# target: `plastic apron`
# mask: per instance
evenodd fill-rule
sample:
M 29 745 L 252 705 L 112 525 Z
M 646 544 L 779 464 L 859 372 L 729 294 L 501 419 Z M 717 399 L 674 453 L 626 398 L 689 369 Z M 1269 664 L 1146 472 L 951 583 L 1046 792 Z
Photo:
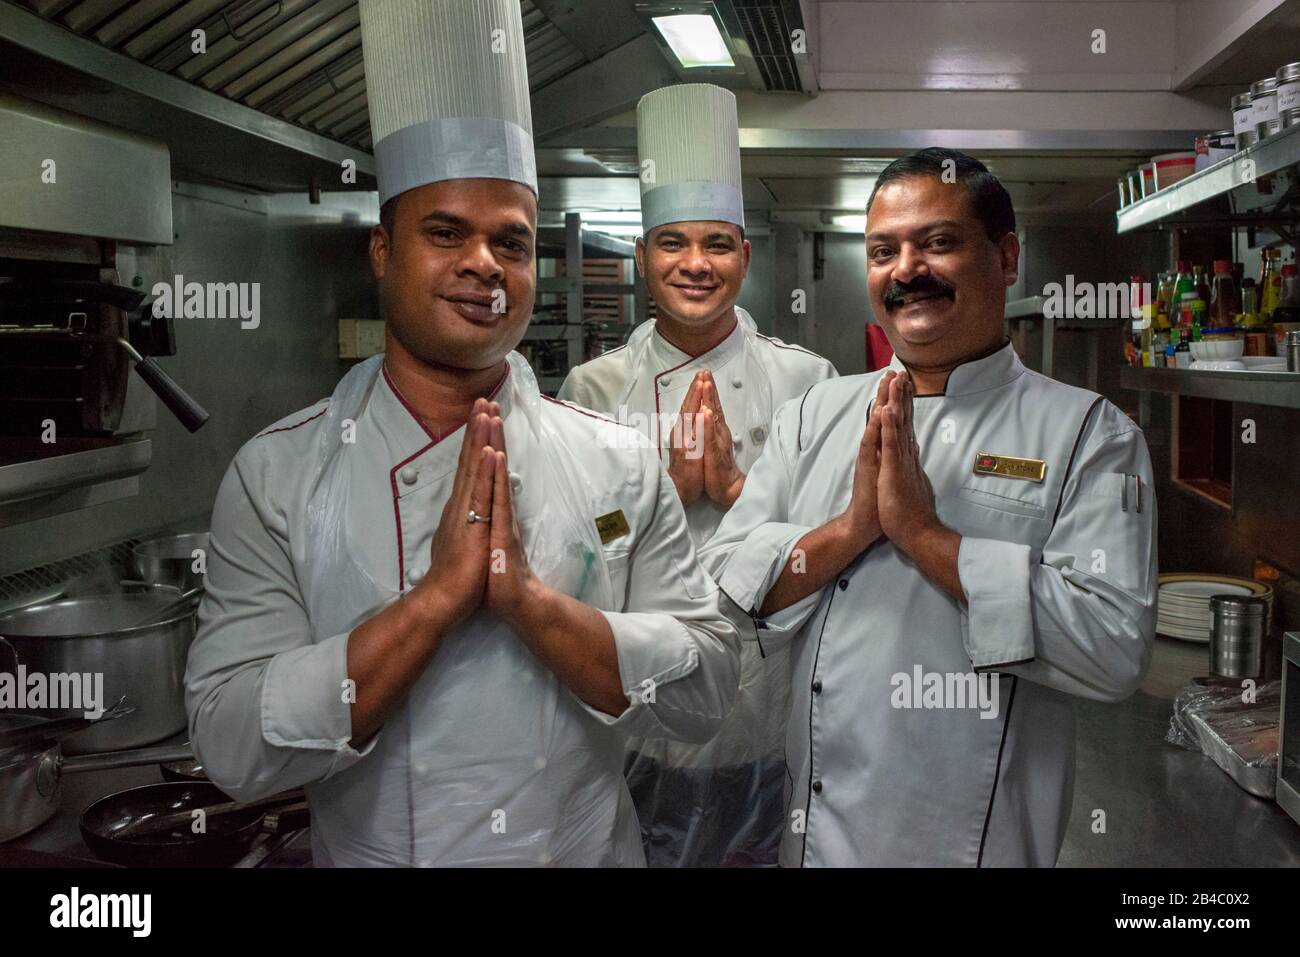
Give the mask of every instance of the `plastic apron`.
M 715 738 L 703 745 L 658 739 L 629 738 L 627 752 L 627 780 L 634 795 L 650 866 L 750 866 L 775 863 L 782 835 L 785 779 L 784 750 L 785 729 L 790 707 L 789 656 L 787 648 L 767 660 L 755 642 L 743 643 L 740 685 L 736 706 Z M 743 428 L 746 436 L 758 428 L 768 433 L 773 415 L 771 378 L 754 347 L 756 324 L 746 310 L 736 307 L 737 320 L 744 328 L 741 362 L 747 384 Z M 630 376 L 619 397 L 617 407 L 626 408 L 640 380 L 651 369 L 654 321 L 639 324 L 628 339 Z M 739 463 L 746 471 L 753 463 Z
M 312 785 L 314 845 L 327 861 L 486 864 L 636 864 L 608 838 L 619 803 L 626 800 L 617 777 L 601 780 L 599 752 L 609 749 L 615 771 L 622 734 L 601 727 L 501 621 L 481 610 L 448 635 L 434 660 L 385 722 L 373 753 L 338 775 Z M 347 424 L 359 422 L 384 358 L 378 355 L 354 367 L 339 383 L 329 405 L 310 481 L 305 520 L 307 563 L 300 570 L 304 599 L 317 640 L 348 631 L 400 595 L 382 579 L 364 546 L 365 523 L 374 521 L 373 501 L 353 501 L 352 469 L 375 467 L 357 459 L 359 445 L 345 440 Z M 527 469 L 529 485 L 540 490 L 528 515 L 516 498 L 524 549 L 532 570 L 546 583 L 600 609 L 614 610 L 610 578 L 596 531 L 583 504 L 591 499 L 579 470 L 565 466 L 580 459 L 545 420 L 535 376 L 520 354 L 508 356 L 510 462 Z M 493 690 L 511 694 L 513 711 L 536 716 L 529 727 L 483 728 Z M 571 794 L 551 794 L 543 766 L 578 768 Z M 474 728 L 474 749 L 458 752 L 463 739 L 438 737 L 443 728 Z M 491 816 L 505 807 L 513 818 L 507 834 L 490 833 Z M 433 761 L 413 795 L 411 766 Z M 522 416 L 527 428 L 512 430 L 514 416 Z

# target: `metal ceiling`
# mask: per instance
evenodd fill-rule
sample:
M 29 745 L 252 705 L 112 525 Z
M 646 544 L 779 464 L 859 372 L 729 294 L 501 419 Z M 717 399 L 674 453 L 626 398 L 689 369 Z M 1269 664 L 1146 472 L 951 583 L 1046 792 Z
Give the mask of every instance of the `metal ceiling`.
M 365 151 L 372 149 L 356 0 L 55 0 L 22 0 L 19 4 L 79 35 L 140 62 L 262 112 Z M 588 62 L 582 51 L 567 39 L 531 0 L 520 0 L 531 89 L 536 91 Z M 202 29 L 206 38 L 206 53 L 193 53 L 193 31 Z

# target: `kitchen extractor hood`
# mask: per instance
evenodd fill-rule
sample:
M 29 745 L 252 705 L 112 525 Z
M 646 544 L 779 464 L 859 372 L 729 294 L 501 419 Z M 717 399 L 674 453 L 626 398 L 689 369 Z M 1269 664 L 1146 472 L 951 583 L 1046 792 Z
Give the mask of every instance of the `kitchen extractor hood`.
M 0 227 L 118 240 L 132 243 L 167 244 L 172 243 L 171 176 L 169 151 L 165 144 L 41 104 L 0 92 L 0 222 Z

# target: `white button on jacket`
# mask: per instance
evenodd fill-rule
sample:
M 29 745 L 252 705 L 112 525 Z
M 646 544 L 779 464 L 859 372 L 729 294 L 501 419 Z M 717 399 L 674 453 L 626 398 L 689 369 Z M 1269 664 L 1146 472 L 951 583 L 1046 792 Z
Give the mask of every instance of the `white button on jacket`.
M 466 865 L 489 864 L 640 865 L 643 858 L 636 821 L 622 772 L 624 735 L 655 733 L 692 740 L 709 739 L 732 706 L 738 681 L 738 627 L 719 609 L 720 594 L 697 563 L 677 494 L 654 453 L 617 437 L 621 427 L 565 404 L 540 398 L 528 365 L 514 353 L 499 392 L 511 468 L 518 473 L 516 506 L 529 562 L 554 585 L 587 600 L 595 594 L 615 636 L 621 677 L 633 703 L 618 719 L 593 710 L 568 691 L 504 623 L 482 610 L 451 633 L 364 751 L 353 750 L 345 681 L 348 632 L 401 593 L 409 572 L 427 569 L 432 538 L 451 488 L 464 430 L 432 441 L 380 373 L 381 356 L 358 365 L 341 381 L 332 399 L 288 418 L 244 445 L 225 476 L 214 507 L 205 594 L 186 675 L 191 740 L 211 779 L 241 801 L 304 784 L 311 807 L 313 850 L 317 865 Z M 337 453 L 322 470 L 317 450 L 332 443 L 342 415 L 355 419 L 355 442 L 335 445 Z M 629 532 L 601 545 L 593 520 L 621 510 Z
M 781 856 L 782 865 L 1053 865 L 1071 806 L 1074 747 L 1072 695 L 1115 701 L 1136 690 L 1148 664 L 1154 629 L 1157 577 L 1151 464 L 1140 428 L 1107 400 L 1026 370 L 1009 346 L 952 370 L 944 395 L 916 397 L 914 429 L 942 523 L 963 535 L 958 561 L 966 608 L 929 580 L 886 539 L 874 544 L 822 590 L 757 624 L 764 646 L 793 642 L 793 702 L 786 743 L 793 786 Z M 823 383 L 779 411 L 772 435 L 740 498 L 700 556 L 730 597 L 755 614 L 802 536 L 845 510 L 850 499 L 857 452 L 881 371 Z M 1043 460 L 1047 470 L 1042 483 L 973 472 L 977 454 Z

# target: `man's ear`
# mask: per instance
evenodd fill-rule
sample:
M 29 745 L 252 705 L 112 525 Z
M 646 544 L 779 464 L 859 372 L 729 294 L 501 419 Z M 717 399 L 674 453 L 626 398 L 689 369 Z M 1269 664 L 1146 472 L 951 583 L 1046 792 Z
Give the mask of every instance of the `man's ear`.
M 1018 266 L 1021 247 L 1017 234 L 1013 232 L 1009 232 L 998 242 L 1004 280 L 1004 285 L 1008 287 L 1014 285 L 1018 278 Z
M 749 240 L 746 239 L 742 241 L 743 266 L 742 271 L 742 279 L 747 276 L 751 260 L 751 245 Z
M 637 270 L 639 275 L 643 278 L 645 277 L 645 244 L 642 237 L 637 237 L 635 243 L 635 249 L 634 256 Z
M 371 228 L 369 244 L 369 256 L 373 276 L 377 279 L 381 279 L 385 277 L 387 263 L 391 250 L 391 242 L 387 232 L 381 223 Z

